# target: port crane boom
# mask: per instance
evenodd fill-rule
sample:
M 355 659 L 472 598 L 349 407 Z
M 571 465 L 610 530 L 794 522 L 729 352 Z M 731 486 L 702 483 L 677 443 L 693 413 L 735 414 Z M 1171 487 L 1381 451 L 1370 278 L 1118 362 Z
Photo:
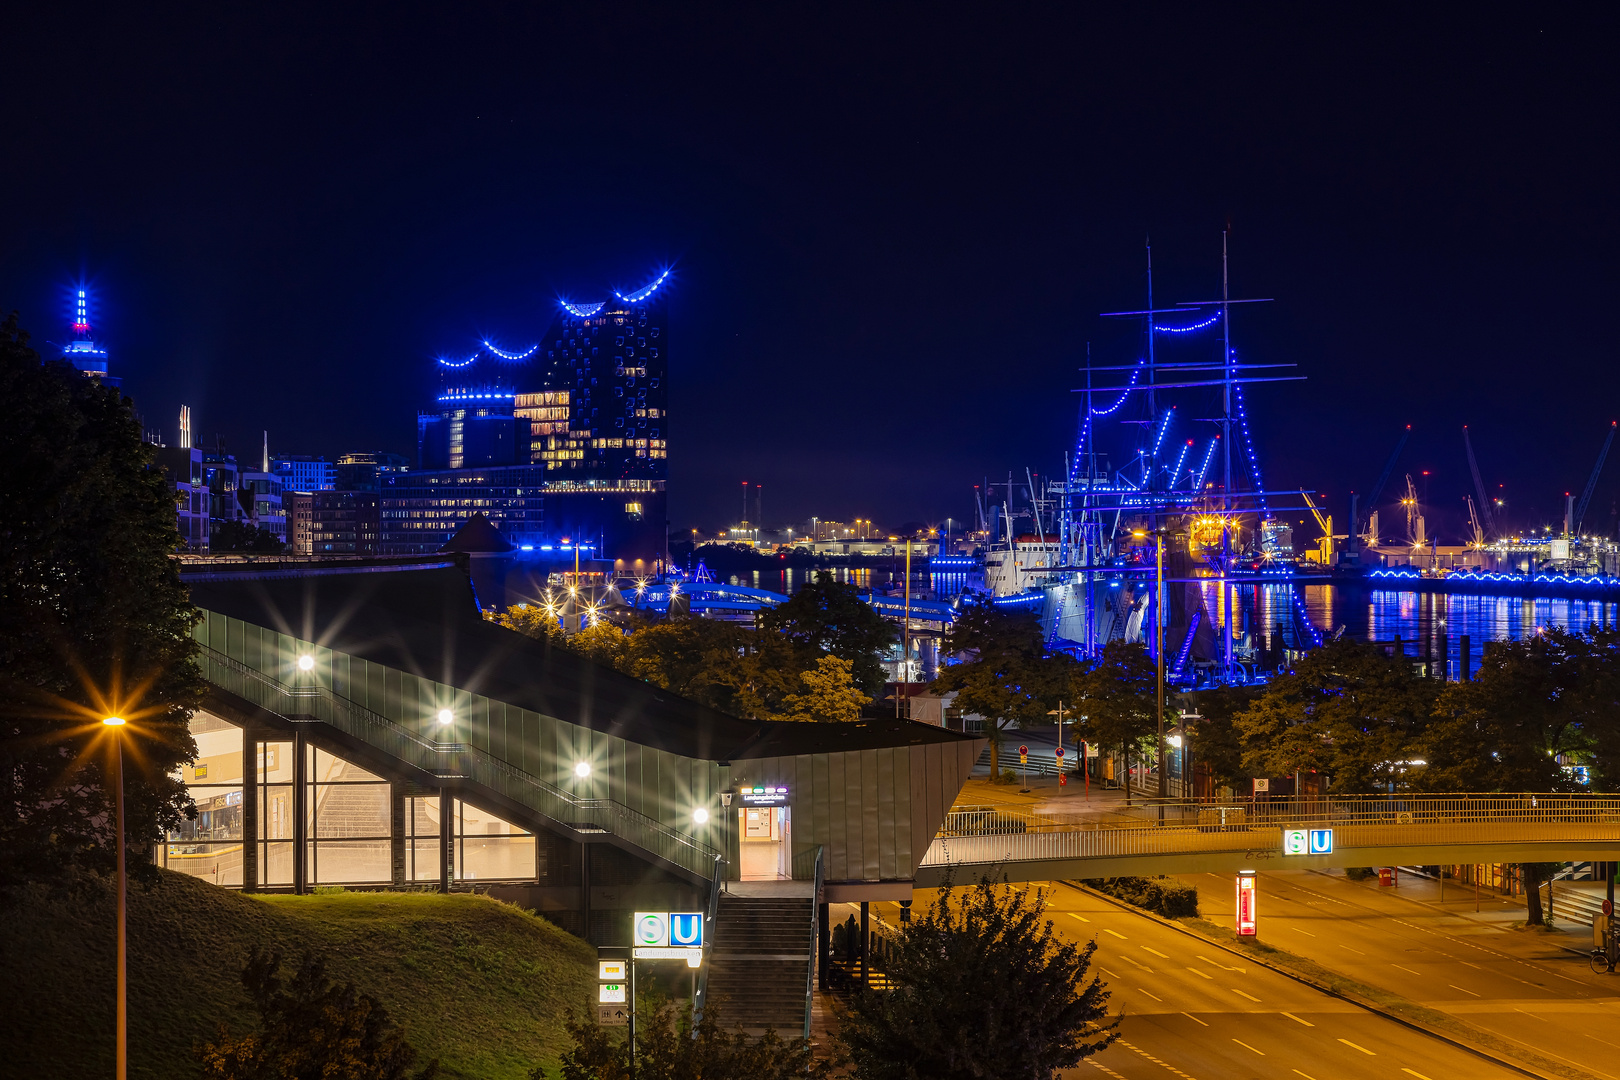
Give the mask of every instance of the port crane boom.
M 1574 531 L 1578 536 L 1580 532 L 1580 526 L 1586 512 L 1615 436 L 1616 424 L 1612 422 L 1611 427 L 1606 437 L 1590 476 L 1577 505 L 1572 523 Z
M 1324 515 L 1313 501 L 1307 491 L 1299 489 L 1307 508 L 1311 511 L 1323 535 L 1318 541 L 1321 564 L 1328 567 L 1334 566 L 1335 543 L 1339 540 L 1349 539 L 1347 535 L 1334 535 L 1331 515 Z
M 1469 434 L 1468 426 L 1464 424 L 1463 431 L 1466 453 L 1473 480 L 1479 500 L 1478 508 L 1483 512 L 1486 531 L 1494 533 L 1495 527 L 1489 501 L 1484 488 Z M 1471 515 L 1477 539 L 1483 539 L 1476 516 L 1474 518 L 1471 504 Z M 1482 541 L 1478 546 L 1484 546 Z
M 1407 425 L 1396 446 L 1385 465 L 1378 479 L 1370 491 L 1366 504 L 1370 511 L 1376 512 L 1377 501 L 1395 466 L 1411 434 L 1411 425 Z M 1357 522 L 1351 522 L 1352 530 L 1360 524 Z

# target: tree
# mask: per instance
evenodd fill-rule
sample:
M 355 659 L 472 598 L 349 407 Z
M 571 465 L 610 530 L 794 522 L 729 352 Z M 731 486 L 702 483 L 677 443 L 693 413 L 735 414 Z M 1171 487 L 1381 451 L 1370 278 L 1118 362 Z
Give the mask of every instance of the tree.
M 1124 762 L 1124 785 L 1127 802 L 1131 799 L 1130 769 L 1131 753 L 1146 738 L 1158 735 L 1157 667 L 1143 644 L 1114 641 L 1104 646 L 1094 663 L 1076 679 L 1079 694 L 1075 699 L 1076 710 L 1082 713 L 1081 729 L 1087 738 L 1107 746 L 1121 746 Z
M 1330 775 L 1333 792 L 1368 793 L 1413 782 L 1414 762 L 1422 760 L 1421 746 L 1440 687 L 1435 681 L 1420 677 L 1408 657 L 1386 655 L 1378 646 L 1342 639 L 1306 653 L 1290 670 L 1273 679 L 1261 696 L 1234 718 L 1244 744 L 1242 768 L 1250 776 L 1280 776 L 1312 771 Z
M 155 461 L 128 400 L 61 362 L 42 363 L 12 314 L 0 327 L 0 583 L 0 883 L 78 864 L 102 871 L 113 869 L 115 852 L 107 770 L 112 738 L 99 719 L 115 711 L 130 722 L 117 737 L 124 740 L 126 834 L 133 871 L 152 873 L 145 855 L 192 807 L 184 786 L 169 774 L 196 755 L 187 720 L 204 693 L 191 631 L 198 617 L 170 555 L 180 546 L 173 487 Z
M 945 667 L 933 683 L 936 693 L 958 692 L 955 703 L 965 714 L 980 714 L 990 722 L 992 776 L 1000 776 L 999 755 L 1002 732 L 1009 727 L 1045 723 L 1047 714 L 1064 695 L 1072 662 L 1065 656 L 1048 656 L 1037 617 L 1031 612 L 1002 613 L 989 606 L 977 606 L 963 610 L 946 637 L 946 651 L 970 657 L 966 661 Z
M 1461 792 L 1546 792 L 1575 790 L 1575 782 L 1557 760 L 1561 754 L 1583 759 L 1591 742 L 1602 741 L 1615 724 L 1615 653 L 1607 641 L 1552 628 L 1520 641 L 1488 642 L 1473 680 L 1448 684 L 1434 707 L 1435 718 L 1421 748 L 1427 763 L 1421 782 L 1426 790 Z
M 682 1016 L 673 1005 L 663 1004 L 649 1017 L 638 1018 L 635 1080 L 791 1080 L 802 1076 L 818 1080 L 831 1076 L 831 1063 L 813 1060 L 810 1044 L 802 1039 L 783 1039 L 771 1029 L 761 1038 L 721 1030 L 718 1008 L 711 1004 L 704 1011 L 694 1034 L 688 1016 Z M 630 1080 L 631 1074 L 627 1041 L 613 1030 L 572 1016 L 564 1024 L 575 1044 L 561 1059 L 561 1080 Z M 550 1080 L 545 1069 L 537 1068 L 530 1073 L 531 1080 Z
M 809 654 L 828 652 L 852 663 L 856 684 L 872 698 L 882 692 L 886 679 L 878 654 L 896 640 L 895 628 L 860 597 L 857 588 L 833 580 L 829 574 L 822 572 L 796 592 L 784 603 L 759 615 L 758 624 L 762 630 L 782 634 Z
M 603 621 L 581 629 L 566 639 L 567 646 L 573 651 L 599 664 L 610 667 L 618 668 L 622 662 L 627 648 L 627 639 L 623 630 L 609 622 Z
M 1251 686 L 1228 686 L 1197 692 L 1193 697 L 1194 708 L 1201 717 L 1191 723 L 1189 759 L 1195 771 L 1200 765 L 1208 772 L 1215 786 L 1243 787 L 1249 778 L 1242 768 L 1242 741 L 1235 722 L 1236 715 L 1254 703 L 1261 691 Z
M 852 662 L 833 655 L 824 655 L 818 659 L 815 667 L 801 673 L 800 677 L 806 692 L 787 695 L 783 702 L 783 719 L 798 721 L 824 721 L 847 722 L 859 720 L 861 707 L 872 700 L 855 685 Z
M 250 522 L 225 520 L 214 523 L 210 534 L 210 551 L 218 553 L 239 553 L 282 554 L 286 545 L 271 532 Z
M 891 990 L 861 993 L 852 1000 L 837 1037 L 845 1045 L 860 1080 L 997 1080 L 1047 1080 L 1107 1046 L 1117 1037 L 1117 1020 L 1108 1021 L 1108 992 L 1098 977 L 1085 981 L 1097 942 L 1078 944 L 1058 939 L 1042 898 L 1025 889 L 983 882 L 956 897 L 948 880 L 922 917 L 901 926 L 896 947 L 885 960 Z
M 244 970 L 242 979 L 261 1017 L 259 1031 L 234 1039 L 222 1024 L 217 1042 L 206 1043 L 195 1051 L 207 1080 L 326 1080 L 340 1076 L 346 1080 L 426 1080 L 439 1072 L 437 1060 L 415 1073 L 410 1071 L 417 1055 L 376 999 L 358 992 L 352 983 L 339 987 L 326 977 L 323 963 L 306 954 L 296 974 L 286 981 L 279 977 L 282 954 L 255 952 Z
M 485 618 L 502 626 L 538 640 L 561 642 L 564 637 L 557 610 L 540 604 L 521 603 L 500 612 L 489 611 L 485 613 Z
M 780 634 L 759 632 L 737 624 L 697 617 L 668 620 L 642 629 L 629 636 L 620 668 L 629 675 L 739 717 L 765 720 L 777 718 L 786 697 L 801 688 L 799 675 L 807 666 L 801 652 L 790 639 Z

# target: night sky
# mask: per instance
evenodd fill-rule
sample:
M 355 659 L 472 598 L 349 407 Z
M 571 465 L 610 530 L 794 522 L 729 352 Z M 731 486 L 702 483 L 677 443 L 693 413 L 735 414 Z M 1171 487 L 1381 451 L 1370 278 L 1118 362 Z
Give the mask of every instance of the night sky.
M 95 289 L 92 322 L 147 422 L 174 441 L 178 406 L 192 406 L 199 439 L 256 459 L 263 428 L 275 452 L 415 451 L 415 411 L 435 392 L 434 356 L 467 352 L 479 337 L 524 349 L 545 331 L 560 295 L 590 301 L 672 267 L 670 512 L 675 529 L 724 527 L 740 515 L 739 481 L 763 483 L 766 524 L 861 516 L 891 524 L 972 514 L 972 485 L 1012 470 L 1056 474 L 1072 442 L 1087 341 L 1097 364 L 1132 364 L 1143 350 L 1140 326 L 1096 315 L 1144 305 L 1144 239 L 1151 234 L 1160 306 L 1218 296 L 1222 228 L 1230 227 L 1233 295 L 1277 298 L 1234 315 L 1234 343 L 1246 363 L 1297 363 L 1308 381 L 1251 386 L 1248 405 L 1267 485 L 1323 491 L 1342 528 L 1346 493 L 1369 488 L 1406 423 L 1415 435 L 1384 501 L 1412 470 L 1444 542 L 1458 543 L 1467 473 L 1460 427 L 1470 424 L 1487 486 L 1503 485 L 1512 525 L 1555 522 L 1566 490 L 1580 491 L 1619 405 L 1616 26 L 1541 4 L 1425 16 L 1400 7 L 1223 11 L 1163 8 L 1111 22 L 1060 6 L 581 5 L 167 6 L 157 13 L 38 4 L 8 15 L 0 80 L 4 125 L 0 306 L 17 310 L 38 344 L 68 337 L 68 289 L 82 277 Z M 1615 529 L 1620 450 L 1602 479 L 1586 527 Z M 1208 439 L 1214 402 L 1185 401 L 1180 435 Z

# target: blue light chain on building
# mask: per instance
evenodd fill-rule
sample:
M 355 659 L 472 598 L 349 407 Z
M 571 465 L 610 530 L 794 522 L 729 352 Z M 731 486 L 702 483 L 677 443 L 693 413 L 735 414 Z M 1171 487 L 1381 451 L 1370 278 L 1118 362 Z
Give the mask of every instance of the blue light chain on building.
M 470 393 L 466 394 L 454 394 L 440 395 L 437 400 L 442 402 L 447 401 L 480 400 L 511 400 L 516 396 L 512 393 Z
M 1175 327 L 1155 325 L 1153 329 L 1157 332 L 1172 333 L 1189 333 L 1204 329 L 1219 321 L 1220 313 L 1216 314 L 1201 322 L 1185 326 Z
M 580 318 L 588 318 L 600 312 L 605 305 L 605 301 L 592 304 L 575 304 L 567 300 L 559 300 L 559 305 L 571 315 Z
M 1143 362 L 1139 361 L 1137 367 L 1133 372 L 1131 379 L 1121 396 L 1113 405 L 1106 409 L 1090 409 L 1091 415 L 1096 416 L 1107 416 L 1118 410 L 1125 402 L 1136 385 L 1142 371 Z
M 1197 479 L 1193 486 L 1193 491 L 1202 491 L 1208 469 L 1211 463 L 1215 448 L 1219 440 L 1218 436 L 1211 440 L 1199 471 Z
M 518 361 L 526 359 L 540 348 L 539 342 L 522 353 L 508 353 L 496 347 L 488 341 L 484 339 L 483 346 L 496 356 L 509 361 Z
M 475 353 L 464 361 L 458 362 L 454 362 L 441 357 L 437 362 L 441 365 L 448 368 L 463 368 L 475 363 L 479 355 Z
M 1240 428 L 1244 441 L 1256 489 L 1260 494 L 1259 501 L 1261 509 L 1268 509 L 1264 491 L 1264 486 L 1256 455 L 1252 443 L 1242 388 L 1242 384 L 1234 382 L 1240 421 Z
M 1620 577 L 1601 575 L 1538 574 L 1531 576 L 1516 574 L 1471 570 L 1450 572 L 1443 580 L 1467 583 L 1481 583 L 1566 585 L 1597 589 L 1620 588 Z M 1399 580 L 1421 580 L 1425 577 L 1421 572 L 1410 568 L 1392 568 L 1371 571 L 1368 577 Z
M 626 295 L 615 291 L 615 295 L 621 300 L 628 303 L 639 303 L 647 299 L 658 290 L 670 274 L 671 270 L 665 270 L 655 281 L 637 293 Z

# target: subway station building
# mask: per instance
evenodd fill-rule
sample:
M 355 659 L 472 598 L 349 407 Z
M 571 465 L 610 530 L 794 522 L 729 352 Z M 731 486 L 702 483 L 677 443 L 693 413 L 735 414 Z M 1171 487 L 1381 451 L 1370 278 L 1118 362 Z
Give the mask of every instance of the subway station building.
M 740 904 L 744 897 L 829 902 L 910 898 L 915 872 L 985 743 L 920 722 L 884 719 L 845 724 L 757 722 L 729 716 L 484 620 L 463 557 L 189 564 L 183 574 L 204 617 L 194 631 L 211 695 L 192 721 L 200 757 L 181 771 L 200 813 L 158 849 L 159 863 L 229 888 L 304 892 L 318 885 L 446 890 L 479 886 L 536 910 L 597 944 L 624 944 L 633 910 L 699 910 L 722 883 Z

